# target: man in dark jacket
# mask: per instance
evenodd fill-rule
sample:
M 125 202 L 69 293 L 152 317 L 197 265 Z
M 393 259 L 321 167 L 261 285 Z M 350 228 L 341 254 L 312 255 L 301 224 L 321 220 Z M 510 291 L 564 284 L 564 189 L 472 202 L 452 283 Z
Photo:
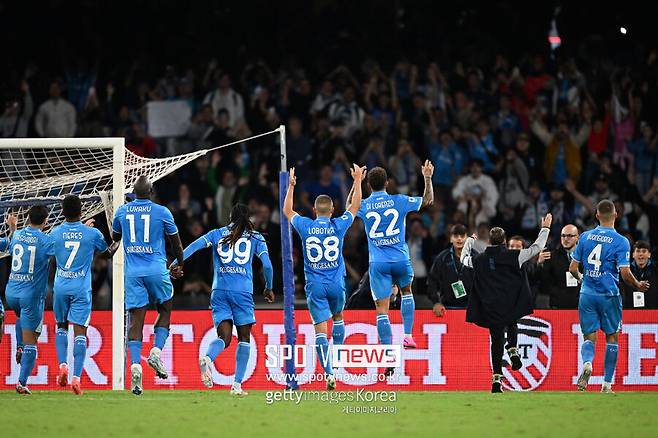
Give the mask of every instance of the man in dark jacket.
M 635 290 L 624 282 L 620 282 L 623 293 L 624 308 L 635 309 L 658 309 L 658 265 L 651 260 L 651 252 L 649 243 L 645 241 L 637 241 L 633 247 L 632 261 L 630 265 L 630 270 L 638 281 L 649 281 L 650 285 L 649 290 L 644 293 Z
M 451 246 L 438 254 L 433 263 L 427 279 L 427 293 L 433 305 L 433 311 L 436 316 L 442 316 L 447 308 L 466 308 L 468 301 L 468 294 L 472 288 L 473 278 L 473 270 L 464 268 L 460 259 L 467 236 L 467 231 L 464 225 L 458 224 L 452 227 L 450 240 Z
M 560 247 L 548 253 L 548 257 L 542 262 L 540 262 L 541 272 L 541 292 L 549 296 L 549 301 L 551 309 L 577 309 L 578 307 L 580 286 L 576 280 L 569 272 L 569 266 L 571 262 L 571 256 L 576 247 L 579 237 L 578 229 L 575 225 L 569 224 L 562 227 L 561 234 Z
M 505 345 L 505 333 L 507 332 L 508 339 L 507 351 L 514 370 L 520 369 L 522 365 L 517 349 L 515 326 L 517 320 L 533 312 L 532 296 L 523 265 L 533 257 L 539 254 L 546 244 L 552 220 L 550 212 L 541 221 L 541 230 L 537 239 L 528 249 L 510 250 L 506 249 L 506 238 L 504 230 L 498 227 L 492 228 L 489 235 L 490 244 L 482 254 L 471 257 L 471 248 L 474 242 L 473 238 L 467 239 L 461 257 L 465 266 L 474 268 L 473 290 L 470 294 L 466 316 L 466 321 L 489 329 L 491 338 L 491 361 L 493 370 L 492 393 L 502 393 L 502 359 Z M 511 325 L 511 330 L 506 329 Z

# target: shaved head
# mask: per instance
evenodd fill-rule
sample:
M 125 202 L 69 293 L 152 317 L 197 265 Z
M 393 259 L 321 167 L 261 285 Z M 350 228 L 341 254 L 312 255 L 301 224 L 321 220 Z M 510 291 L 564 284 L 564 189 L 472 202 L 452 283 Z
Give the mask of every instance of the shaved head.
M 328 216 L 330 217 L 333 212 L 333 200 L 329 196 L 325 195 L 321 195 L 316 198 L 314 206 L 315 211 L 317 216 Z
M 596 210 L 596 215 L 599 221 L 608 222 L 614 222 L 616 215 L 616 210 L 613 202 L 609 200 L 603 200 L 598 203 Z
M 143 175 L 138 178 L 133 187 L 133 191 L 136 197 L 142 199 L 147 199 L 150 197 L 152 190 L 152 185 L 146 176 Z

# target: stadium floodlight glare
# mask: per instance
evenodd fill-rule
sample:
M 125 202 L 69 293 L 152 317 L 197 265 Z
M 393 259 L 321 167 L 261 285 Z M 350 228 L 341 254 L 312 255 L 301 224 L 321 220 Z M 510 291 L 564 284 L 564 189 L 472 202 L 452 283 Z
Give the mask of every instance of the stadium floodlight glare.
M 130 193 L 135 182 L 140 176 L 146 175 L 153 183 L 188 163 L 212 151 L 265 136 L 278 133 L 281 144 L 282 179 L 287 182 L 285 129 L 283 125 L 274 130 L 213 148 L 197 150 L 186 154 L 161 158 L 146 158 L 136 155 L 126 148 L 124 138 L 38 138 L 0 139 L 0 215 L 0 235 L 7 235 L 8 229 L 3 218 L 11 212 L 17 217 L 19 229 L 28 225 L 28 208 L 33 205 L 43 205 L 48 208 L 47 231 L 65 221 L 61 209 L 61 201 L 67 194 L 76 194 L 82 199 L 82 221 L 91 218 L 104 211 L 110 224 L 114 210 L 124 203 L 125 193 Z M 118 250 L 113 259 L 112 282 L 112 388 L 122 391 L 125 387 L 125 332 L 123 250 Z M 292 332 L 286 335 L 294 342 L 293 312 L 294 288 L 292 273 L 292 254 L 282 254 L 284 274 L 284 290 L 291 296 L 284 298 L 287 306 L 286 319 L 290 318 Z M 282 239 L 291 242 L 290 223 L 282 221 Z

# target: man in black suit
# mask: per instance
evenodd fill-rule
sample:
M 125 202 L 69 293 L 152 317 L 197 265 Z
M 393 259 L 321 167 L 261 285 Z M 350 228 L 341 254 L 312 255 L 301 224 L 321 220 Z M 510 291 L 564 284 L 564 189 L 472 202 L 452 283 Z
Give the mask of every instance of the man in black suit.
M 508 250 L 506 246 L 506 236 L 503 228 L 495 227 L 491 229 L 489 235 L 490 245 L 479 255 L 471 258 L 471 248 L 474 242 L 474 238 L 468 238 L 462 253 L 462 261 L 465 266 L 474 268 L 474 286 L 469 299 L 466 317 L 466 321 L 489 329 L 491 338 L 491 361 L 493 370 L 492 393 L 502 393 L 502 359 L 504 352 L 506 331 L 508 340 L 507 351 L 514 370 L 520 369 L 522 365 L 517 349 L 515 326 L 518 319 L 533 312 L 532 296 L 523 264 L 540 253 L 546 244 L 552 220 L 550 212 L 541 221 L 541 230 L 537 239 L 528 249 Z
M 577 309 L 578 307 L 580 286 L 577 281 L 569 272 L 569 266 L 571 262 L 571 256 L 576 247 L 579 237 L 579 233 L 578 229 L 575 225 L 569 224 L 562 227 L 561 234 L 560 247 L 550 252 L 547 251 L 542 253 L 543 259 L 539 264 L 541 271 L 541 292 L 548 295 L 550 308 L 555 309 Z

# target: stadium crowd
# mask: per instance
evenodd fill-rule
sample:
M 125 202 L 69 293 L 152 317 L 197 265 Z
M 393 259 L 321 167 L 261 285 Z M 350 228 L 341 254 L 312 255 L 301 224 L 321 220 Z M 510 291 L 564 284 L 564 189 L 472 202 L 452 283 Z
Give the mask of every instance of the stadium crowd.
M 650 252 L 658 245 L 658 163 L 656 156 L 658 109 L 658 51 L 650 50 L 632 66 L 618 67 L 607 59 L 580 64 L 575 58 L 530 54 L 515 60 L 500 54 L 487 66 L 465 61 L 443 64 L 440 60 L 419 62 L 401 57 L 391 66 L 365 55 L 360 65 L 338 65 L 323 69 L 270 65 L 260 58 L 228 71 L 215 59 L 201 60 L 195 64 L 167 65 L 160 74 L 149 76 L 143 60 L 137 59 L 121 80 L 107 78 L 100 69 L 83 58 L 55 74 L 45 75 L 30 63 L 5 92 L 5 105 L 0 120 L 1 137 L 74 137 L 121 136 L 133 153 L 148 157 L 169 156 L 234 141 L 287 125 L 288 166 L 296 166 L 300 190 L 296 205 L 309 216 L 315 196 L 325 193 L 334 199 L 337 214 L 345 208 L 351 162 L 389 170 L 389 193 L 420 194 L 420 162 L 428 157 L 434 165 L 435 204 L 408 217 L 408 240 L 415 274 L 414 289 L 419 309 L 438 303 L 458 307 L 464 303 L 451 302 L 448 275 L 464 276 L 456 255 L 468 234 L 476 232 L 484 242 L 490 225 L 504 226 L 509 236 L 535 237 L 543 214 L 552 212 L 551 253 L 543 253 L 534 263 L 530 279 L 537 294 L 536 307 L 576 308 L 577 292 L 565 283 L 566 266 L 579 233 L 594 226 L 593 210 L 600 199 L 613 199 L 620 214 L 616 227 L 635 244 L 633 270 L 652 282 L 646 305 L 658 308 L 658 277 Z M 227 224 L 231 206 L 238 201 L 249 204 L 257 229 L 266 234 L 275 271 L 280 273 L 279 150 L 276 136 L 269 136 L 216 151 L 158 182 L 156 200 L 172 209 L 184 246 L 214 227 Z M 176 284 L 176 308 L 206 308 L 212 275 L 207 257 L 194 257 L 185 267 L 186 277 Z M 357 220 L 344 244 L 348 290 L 354 290 L 367 269 L 363 225 Z M 95 308 L 110 307 L 108 261 L 98 258 L 94 266 Z M 303 266 L 298 242 L 294 254 L 297 295 L 303 298 Z M 181 127 L 178 136 L 160 136 L 154 124 Z M 154 112 L 164 108 L 167 117 L 162 122 Z M 275 290 L 281 292 L 280 275 L 276 275 Z

